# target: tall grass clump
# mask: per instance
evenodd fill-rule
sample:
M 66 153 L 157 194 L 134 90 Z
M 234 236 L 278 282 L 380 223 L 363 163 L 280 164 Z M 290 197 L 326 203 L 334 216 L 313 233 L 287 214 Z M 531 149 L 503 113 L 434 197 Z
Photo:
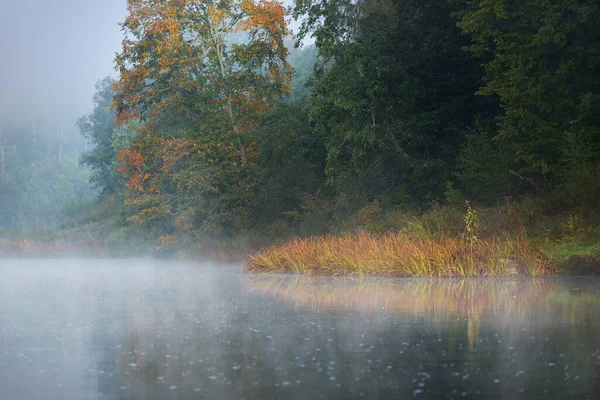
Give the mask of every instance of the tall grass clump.
M 344 236 L 320 236 L 303 239 L 295 239 L 280 245 L 271 246 L 248 258 L 245 266 L 247 271 L 274 273 L 292 273 L 334 275 L 370 275 L 424 277 L 450 277 L 501 276 L 517 274 L 532 275 L 541 275 L 553 272 L 552 261 L 525 238 L 509 239 L 476 240 L 458 236 L 443 235 L 435 238 L 400 233 L 376 234 L 361 233 Z

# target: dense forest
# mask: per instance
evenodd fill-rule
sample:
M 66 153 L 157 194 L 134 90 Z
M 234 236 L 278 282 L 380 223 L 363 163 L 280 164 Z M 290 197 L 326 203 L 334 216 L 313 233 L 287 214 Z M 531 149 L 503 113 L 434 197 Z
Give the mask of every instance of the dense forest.
M 79 119 L 78 128 L 91 147 L 78 160 L 90 169 L 97 200 L 62 227 L 80 232 L 87 223 L 96 234 L 115 243 L 138 240 L 141 248 L 165 251 L 233 247 L 248 250 L 291 237 L 357 231 L 411 231 L 426 234 L 446 231 L 456 235 L 463 231 L 466 199 L 478 209 L 482 234 L 500 233 L 518 225 L 545 242 L 563 239 L 567 233 L 591 242 L 599 235 L 600 181 L 600 6 L 597 1 L 509 0 L 297 0 L 288 12 L 303 25 L 292 39 L 286 9 L 276 1 L 129 0 L 122 49 L 115 59 L 119 78 L 99 81 L 93 112 Z M 55 144 L 44 147 L 18 144 L 16 135 L 0 138 L 2 154 L 2 204 L 14 204 L 20 211 L 0 209 L 0 224 L 8 226 L 37 217 L 26 201 L 19 201 L 36 178 L 76 193 L 85 174 L 60 165 L 78 162 L 71 154 L 61 160 Z M 34 130 L 18 139 L 31 142 Z M 28 167 L 10 169 L 17 162 Z M 64 200 L 47 198 L 54 205 Z

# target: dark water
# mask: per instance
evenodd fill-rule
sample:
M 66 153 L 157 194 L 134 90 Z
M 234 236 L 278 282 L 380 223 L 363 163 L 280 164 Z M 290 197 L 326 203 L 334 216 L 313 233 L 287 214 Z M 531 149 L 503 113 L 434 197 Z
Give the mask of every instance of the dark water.
M 242 275 L 238 268 L 149 261 L 0 261 L 0 399 L 235 399 L 434 398 L 600 398 L 600 278 L 458 280 L 398 280 Z

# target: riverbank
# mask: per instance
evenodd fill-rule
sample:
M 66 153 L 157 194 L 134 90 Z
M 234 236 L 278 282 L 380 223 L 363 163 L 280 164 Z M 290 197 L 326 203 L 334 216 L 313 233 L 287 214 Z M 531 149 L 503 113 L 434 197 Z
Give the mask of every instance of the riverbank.
M 0 258 L 73 257 L 150 257 L 207 260 L 226 262 L 244 262 L 244 271 L 256 273 L 289 273 L 315 275 L 351 276 L 443 277 L 507 276 L 520 275 L 536 276 L 545 275 L 600 275 L 600 244 L 572 240 L 541 247 L 536 245 L 529 239 L 498 239 L 469 242 L 460 237 L 447 236 L 434 238 L 403 234 L 378 234 L 361 233 L 337 236 L 331 235 L 292 239 L 281 244 L 270 245 L 258 250 L 250 250 L 238 244 L 213 241 L 195 245 L 194 250 L 184 249 L 175 253 L 166 253 L 158 251 L 151 246 L 130 247 L 130 251 L 123 251 L 126 242 L 117 247 L 104 242 L 64 237 L 52 238 L 33 237 L 16 239 L 0 238 Z
M 383 211 L 376 204 L 367 206 L 353 217 L 345 221 L 338 233 L 304 238 L 296 238 L 269 246 L 248 257 L 245 264 L 245 271 L 271 273 L 290 273 L 324 275 L 365 275 L 416 277 L 458 277 L 526 275 L 600 275 L 600 232 L 597 226 L 598 214 L 595 210 L 568 210 L 557 212 L 540 201 L 526 200 L 513 204 L 476 209 L 467 203 L 465 207 L 439 207 L 420 214 Z
M 433 238 L 394 233 L 380 235 L 362 234 L 346 236 L 325 236 L 293 240 L 277 246 L 271 246 L 250 257 L 246 264 L 246 270 L 254 272 L 315 274 L 326 275 L 369 275 L 415 277 L 459 277 L 525 275 L 548 275 L 557 273 L 556 263 L 526 239 L 514 240 L 469 240 L 445 235 L 438 238 Z
M 228 263 L 235 262 L 241 263 L 246 257 L 264 247 L 257 244 L 249 244 L 248 241 L 220 240 L 213 238 L 205 238 L 186 245 L 164 249 L 159 246 L 159 237 L 151 230 L 146 230 L 134 224 L 116 224 L 111 219 L 95 221 L 67 227 L 50 227 L 19 229 L 0 229 L 0 259 L 65 258 L 148 258 L 189 260 L 224 262 Z
M 551 256 L 550 252 L 533 244 L 529 239 L 495 239 L 484 241 L 468 242 L 458 237 L 424 238 L 398 234 L 373 235 L 367 234 L 359 234 L 350 236 L 323 236 L 304 239 L 296 239 L 280 245 L 271 246 L 249 257 L 245 265 L 246 271 L 268 273 L 290 273 L 318 275 L 422 277 L 459 277 L 524 275 L 529 276 L 574 274 L 575 275 L 600 275 L 600 257 L 593 254 L 571 254 L 562 259 Z
M 559 212 L 538 200 L 526 200 L 495 207 L 473 206 L 469 204 L 435 207 L 424 211 L 412 210 L 385 209 L 377 203 L 370 203 L 348 216 L 333 215 L 318 220 L 324 225 L 318 229 L 323 233 L 300 233 L 298 227 L 313 217 L 309 213 L 302 219 L 261 229 L 248 229 L 232 235 L 191 235 L 168 246 L 161 243 L 160 232 L 126 221 L 114 212 L 88 212 L 63 227 L 20 230 L 0 230 L 0 257 L 30 258 L 35 257 L 149 257 L 242 262 L 246 271 L 261 273 L 290 273 L 324 275 L 447 277 L 533 275 L 600 275 L 600 214 L 592 209 L 565 209 Z

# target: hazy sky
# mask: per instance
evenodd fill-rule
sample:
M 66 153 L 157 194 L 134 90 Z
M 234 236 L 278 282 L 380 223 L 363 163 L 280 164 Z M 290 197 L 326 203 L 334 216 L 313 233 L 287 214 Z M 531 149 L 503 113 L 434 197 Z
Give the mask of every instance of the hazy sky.
M 9 123 L 30 123 L 35 119 L 38 126 L 54 127 L 64 121 L 65 129 L 72 130 L 78 117 L 91 111 L 96 81 L 108 75 L 116 76 L 113 66 L 115 52 L 120 51 L 122 33 L 118 23 L 123 21 L 126 15 L 126 0 L 0 0 L 0 126 Z M 285 0 L 285 4 L 290 5 L 293 0 Z
M 29 121 L 35 118 L 40 125 L 46 123 L 53 125 L 62 120 L 71 127 L 77 117 L 91 110 L 95 81 L 114 72 L 113 67 L 114 54 L 119 50 L 122 35 L 118 23 L 125 18 L 125 0 L 0 0 L 0 126 L 6 123 Z

